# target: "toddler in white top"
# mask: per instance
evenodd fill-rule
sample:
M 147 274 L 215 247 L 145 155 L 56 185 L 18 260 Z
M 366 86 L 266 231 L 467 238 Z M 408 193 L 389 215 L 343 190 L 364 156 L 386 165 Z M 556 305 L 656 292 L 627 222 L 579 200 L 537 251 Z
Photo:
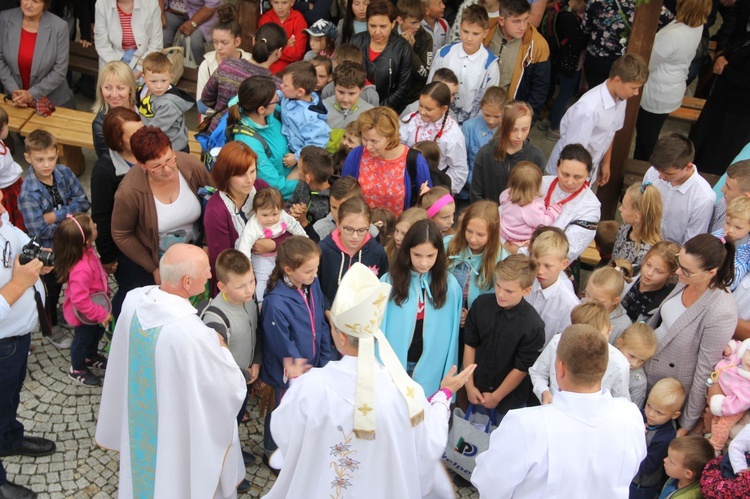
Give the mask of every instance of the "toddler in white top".
M 256 278 L 256 295 L 258 303 L 262 302 L 263 296 L 269 276 L 275 265 L 276 251 L 260 254 L 253 253 L 252 248 L 259 239 L 272 239 L 276 244 L 277 248 L 284 240 L 293 235 L 307 236 L 301 225 L 289 214 L 284 209 L 284 202 L 280 190 L 273 188 L 264 188 L 257 192 L 253 200 L 253 215 L 248 221 L 240 238 L 237 249 L 249 257 L 252 263 Z
M 562 208 L 559 204 L 553 204 L 541 197 L 542 173 L 538 166 L 530 162 L 523 161 L 518 163 L 512 170 L 508 182 L 508 187 L 499 197 L 501 214 L 501 235 L 504 240 L 514 243 L 519 246 L 527 246 L 535 229 L 542 225 L 551 225 L 560 215 Z

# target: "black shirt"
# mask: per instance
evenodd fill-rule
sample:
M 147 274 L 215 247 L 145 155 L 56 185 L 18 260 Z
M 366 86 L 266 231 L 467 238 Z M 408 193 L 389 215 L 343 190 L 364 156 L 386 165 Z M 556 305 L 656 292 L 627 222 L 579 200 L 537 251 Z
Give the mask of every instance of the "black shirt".
M 494 293 L 479 296 L 473 303 L 467 317 L 464 329 L 464 340 L 465 344 L 476 349 L 474 379 L 474 385 L 482 392 L 491 392 L 497 389 L 513 368 L 527 373 L 543 349 L 545 340 L 544 323 L 532 305 L 523 299 L 515 307 L 504 309 L 498 306 Z M 526 376 L 520 385 L 499 403 L 497 410 L 500 414 L 524 406 L 531 390 L 530 378 Z
M 623 298 L 621 303 L 631 321 L 646 320 L 650 317 L 651 313 L 657 309 L 674 288 L 676 284 L 667 284 L 658 290 L 647 292 L 639 292 L 640 277 L 633 284 Z

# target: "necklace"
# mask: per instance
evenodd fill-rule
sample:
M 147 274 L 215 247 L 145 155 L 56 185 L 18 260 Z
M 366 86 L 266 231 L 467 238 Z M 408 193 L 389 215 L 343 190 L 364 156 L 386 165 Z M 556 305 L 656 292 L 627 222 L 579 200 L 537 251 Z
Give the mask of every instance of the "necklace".
M 588 181 L 585 181 L 581 187 L 573 193 L 558 203 L 561 207 L 576 198 L 583 190 L 589 186 Z M 552 194 L 554 190 L 558 185 L 559 179 L 555 178 L 550 185 L 548 189 L 547 193 L 545 197 L 545 206 L 547 209 L 550 205 Z

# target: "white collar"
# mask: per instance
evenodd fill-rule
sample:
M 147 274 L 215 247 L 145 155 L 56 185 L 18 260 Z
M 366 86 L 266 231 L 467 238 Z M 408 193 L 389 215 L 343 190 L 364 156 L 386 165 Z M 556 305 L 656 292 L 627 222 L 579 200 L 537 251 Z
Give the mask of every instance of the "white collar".
M 607 86 L 606 81 L 600 85 L 600 91 L 604 108 L 608 110 L 617 105 L 619 99 L 613 98 Z

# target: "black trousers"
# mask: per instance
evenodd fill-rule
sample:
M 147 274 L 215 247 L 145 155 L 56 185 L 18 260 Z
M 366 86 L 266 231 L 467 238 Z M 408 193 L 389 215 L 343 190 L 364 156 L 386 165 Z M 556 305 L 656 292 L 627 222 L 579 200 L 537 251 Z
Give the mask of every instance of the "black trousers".
M 639 111 L 636 123 L 636 138 L 634 154 L 634 159 L 644 161 L 648 161 L 654 149 L 654 147 L 659 138 L 660 132 L 669 114 L 657 114 L 647 111 L 641 107 Z

